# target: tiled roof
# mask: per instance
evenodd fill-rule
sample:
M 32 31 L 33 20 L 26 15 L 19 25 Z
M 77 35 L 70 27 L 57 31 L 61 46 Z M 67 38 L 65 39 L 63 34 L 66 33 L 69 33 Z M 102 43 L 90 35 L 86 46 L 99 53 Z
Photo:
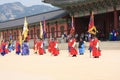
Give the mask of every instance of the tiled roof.
M 27 19 L 28 24 L 37 23 L 35 22 L 43 21 L 45 19 L 46 20 L 50 20 L 54 19 L 65 16 L 66 14 L 67 16 L 67 12 L 61 9 L 57 9 L 59 10 L 56 10 L 44 13 L 34 15 L 25 17 L 28 18 Z M 16 27 L 21 26 L 24 24 L 24 17 L 22 18 L 21 18 L 13 20 L 7 21 L 0 23 L 0 30 L 8 28 Z

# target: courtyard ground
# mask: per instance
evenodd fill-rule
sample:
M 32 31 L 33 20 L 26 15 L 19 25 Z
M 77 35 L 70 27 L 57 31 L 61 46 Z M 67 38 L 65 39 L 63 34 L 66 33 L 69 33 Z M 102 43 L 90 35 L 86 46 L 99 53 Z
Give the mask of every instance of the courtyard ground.
M 31 48 L 31 52 L 29 56 L 26 56 L 16 55 L 14 51 L 4 56 L 0 56 L 0 80 L 120 80 L 120 50 L 102 50 L 102 55 L 101 57 L 96 59 L 94 58 L 90 58 L 90 54 L 87 49 L 84 55 L 79 55 L 76 57 L 70 57 L 67 50 L 62 50 L 60 51 L 60 55 L 55 57 L 53 56 L 51 56 L 51 54 L 47 52 L 45 55 L 42 55 L 34 54 L 33 50 Z

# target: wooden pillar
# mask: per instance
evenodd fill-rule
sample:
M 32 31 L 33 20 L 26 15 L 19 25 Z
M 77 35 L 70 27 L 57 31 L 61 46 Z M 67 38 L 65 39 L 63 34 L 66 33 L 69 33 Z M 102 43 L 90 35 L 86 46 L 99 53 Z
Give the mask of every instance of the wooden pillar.
M 12 39 L 14 39 L 14 35 L 13 30 L 12 28 L 11 31 Z
M 103 24 L 105 31 L 104 29 L 105 38 L 108 39 L 109 35 L 109 28 L 111 23 L 110 22 L 110 15 L 109 14 L 111 13 L 105 13 L 105 20 Z M 104 16 L 104 15 L 103 14 L 103 16 Z
M 118 13 L 115 7 L 114 10 L 114 29 L 117 29 L 118 27 Z
M 10 37 L 8 34 L 9 34 L 9 30 L 7 30 L 7 39 L 8 41 Z
M 69 33 L 69 22 L 68 17 L 66 21 L 67 25 L 67 36 Z
M 71 20 L 72 19 L 68 18 L 68 34 L 70 34 L 71 24 Z
M 47 32 L 49 39 L 50 37 L 50 24 L 48 22 L 48 34 Z
M 2 32 L 3 38 L 4 39 L 5 38 L 4 31 Z
M 19 36 L 19 31 L 17 27 L 17 35 L 16 42 L 19 38 L 18 39 Z
M 56 26 L 56 37 L 58 37 L 58 22 L 57 21 L 55 22 Z
M 36 38 L 36 26 L 34 24 L 34 33 L 33 31 L 34 35 L 34 38 Z
M 6 40 L 6 31 L 4 31 L 4 40 Z

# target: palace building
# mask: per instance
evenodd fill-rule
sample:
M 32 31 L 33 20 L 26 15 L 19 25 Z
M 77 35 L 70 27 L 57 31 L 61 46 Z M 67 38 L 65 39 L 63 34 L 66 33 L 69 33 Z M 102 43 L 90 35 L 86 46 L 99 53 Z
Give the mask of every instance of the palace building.
M 76 33 L 80 35 L 82 33 L 88 32 L 87 31 L 90 18 L 90 14 L 93 10 L 94 14 L 94 19 L 95 25 L 98 31 L 99 37 L 102 33 L 107 40 L 109 35 L 109 34 L 113 29 L 116 30 L 120 30 L 120 0 L 44 0 L 45 3 L 49 3 L 55 6 L 62 8 L 62 9 L 67 11 L 67 12 L 70 16 L 74 16 L 74 22 Z
M 26 18 L 28 23 L 28 27 L 29 31 L 28 34 L 30 38 L 31 39 L 32 39 L 37 36 L 38 39 L 40 36 L 40 21 L 44 21 L 45 19 L 46 23 L 46 27 L 45 27 L 47 35 L 46 36 L 47 38 L 54 37 L 61 37 L 62 34 L 65 33 L 67 34 L 69 29 L 68 26 L 68 18 L 65 18 L 68 16 L 67 12 L 61 9 L 57 9 L 59 10 L 56 10 L 48 12 L 43 13 L 30 16 L 27 16 Z M 9 40 L 10 35 L 12 35 L 13 40 L 14 40 L 18 39 L 19 33 L 20 30 L 22 32 L 23 31 L 24 21 L 24 17 L 22 18 L 13 20 L 2 22 L 0 24 L 0 35 L 3 35 L 3 39 L 8 40 Z

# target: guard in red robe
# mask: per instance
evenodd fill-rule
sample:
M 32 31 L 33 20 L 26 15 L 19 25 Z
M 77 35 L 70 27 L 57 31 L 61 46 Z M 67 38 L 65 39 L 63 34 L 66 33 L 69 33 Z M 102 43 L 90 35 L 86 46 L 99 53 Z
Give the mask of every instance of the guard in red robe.
M 43 55 L 44 54 L 43 43 L 42 39 L 39 39 L 41 40 L 37 42 L 37 44 L 38 54 Z
M 6 50 L 6 42 L 5 44 L 4 40 L 2 40 L 1 45 L 1 54 L 3 57 L 6 53 L 7 55 Z
M 73 39 L 70 39 L 70 44 L 69 42 L 70 50 L 70 55 L 72 55 L 72 57 L 76 57 L 78 53 L 76 49 L 75 48 L 76 42 L 75 38 L 71 38 Z
M 2 51 L 2 47 L 0 43 L 0 54 Z M 2 43 L 2 42 L 1 41 L 1 43 Z
M 55 39 L 53 43 L 52 54 L 52 55 L 57 56 L 59 55 L 58 42 L 56 38 Z
M 5 43 L 5 52 L 7 55 L 9 51 L 8 48 L 9 42 L 7 40 Z
M 92 42 L 92 56 L 95 58 L 99 58 L 100 55 L 101 57 L 101 50 L 99 48 L 99 41 L 97 37 L 94 37 L 93 41 Z

